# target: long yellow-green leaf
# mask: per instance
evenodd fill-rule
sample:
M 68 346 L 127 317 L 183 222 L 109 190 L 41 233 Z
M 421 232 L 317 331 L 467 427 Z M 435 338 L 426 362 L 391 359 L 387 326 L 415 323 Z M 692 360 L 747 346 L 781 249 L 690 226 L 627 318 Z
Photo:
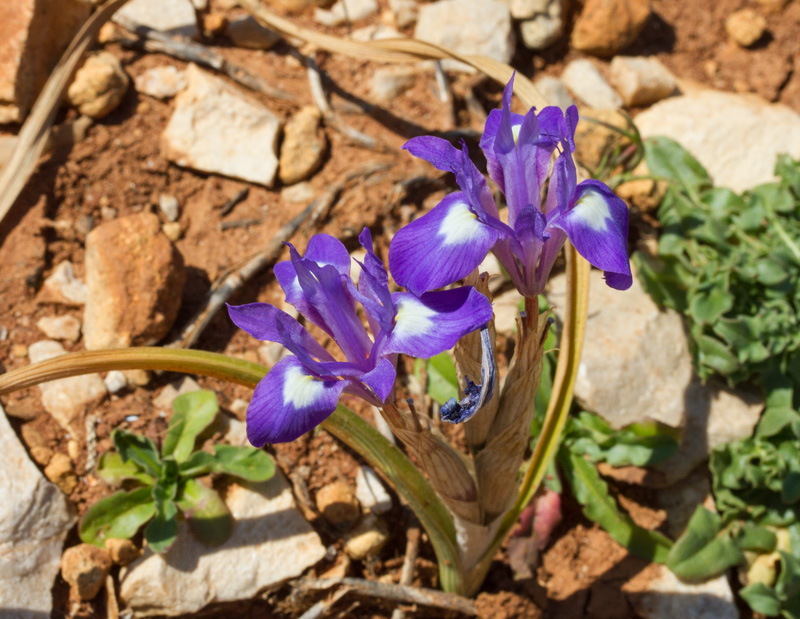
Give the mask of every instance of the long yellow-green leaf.
M 363 456 L 367 462 L 382 474 L 408 503 L 428 533 L 439 563 L 441 587 L 446 591 L 462 593 L 464 588 L 461 576 L 455 528 L 450 513 L 425 478 L 402 452 L 375 429 L 347 408 L 340 406 L 322 425 L 330 433 Z M 203 351 L 150 347 L 141 347 L 121 350 L 85 351 L 72 353 L 20 368 L 0 376 L 0 395 L 60 378 L 101 371 L 136 369 L 165 370 L 211 376 L 253 388 L 267 372 L 268 368 L 252 362 Z
M 487 75 L 501 84 L 507 83 L 514 70 L 509 65 L 484 56 L 460 54 L 454 51 L 435 44 L 411 38 L 382 39 L 377 41 L 361 42 L 321 33 L 300 26 L 265 9 L 258 0 L 239 0 L 239 4 L 270 29 L 274 30 L 286 37 L 299 39 L 331 52 L 343 54 L 358 58 L 381 62 L 410 62 L 424 60 L 452 59 L 466 63 Z M 517 74 L 515 81 L 515 93 L 527 107 L 544 107 L 547 102 L 533 84 L 523 75 Z

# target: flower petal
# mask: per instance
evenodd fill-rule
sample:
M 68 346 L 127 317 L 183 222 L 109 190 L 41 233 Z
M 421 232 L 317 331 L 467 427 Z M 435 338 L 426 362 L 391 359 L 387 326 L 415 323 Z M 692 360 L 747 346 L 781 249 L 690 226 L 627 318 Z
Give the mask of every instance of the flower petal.
M 397 313 L 395 325 L 384 347 L 384 353 L 401 353 L 420 358 L 428 358 L 453 347 L 462 336 L 479 328 L 490 321 L 492 317 L 492 307 L 488 299 L 472 287 L 465 286 L 456 289 L 426 293 L 419 297 L 406 293 L 396 293 L 392 296 Z
M 374 369 L 367 373 L 361 376 L 361 381 L 373 391 L 383 403 L 385 402 L 394 388 L 396 376 L 396 370 L 394 364 L 386 358 L 381 358 Z
M 623 290 L 629 288 L 633 282 L 627 252 L 628 217 L 627 205 L 600 181 L 588 180 L 577 185 L 571 208 L 554 219 L 550 225 L 563 230 L 578 252 L 594 266 L 605 271 L 608 285 L 614 288 Z
M 462 192 L 455 192 L 447 196 L 430 212 L 400 229 L 393 237 L 389 252 L 390 271 L 398 284 L 419 295 L 427 291 L 448 285 L 466 276 L 480 264 L 499 236 L 497 231 L 480 220 L 470 208 Z
M 335 410 L 340 395 L 347 383 L 343 380 L 320 380 L 306 369 L 296 357 L 288 356 L 278 362 L 256 387 L 247 412 L 247 433 L 249 441 L 257 448 L 267 443 L 288 442 L 294 440 L 323 421 Z
M 253 303 L 237 306 L 228 305 L 228 312 L 231 319 L 237 326 L 258 340 L 284 343 L 278 325 L 291 335 L 292 340 L 296 342 L 313 356 L 327 361 L 333 359 L 327 351 L 290 315 L 269 304 L 263 303 Z

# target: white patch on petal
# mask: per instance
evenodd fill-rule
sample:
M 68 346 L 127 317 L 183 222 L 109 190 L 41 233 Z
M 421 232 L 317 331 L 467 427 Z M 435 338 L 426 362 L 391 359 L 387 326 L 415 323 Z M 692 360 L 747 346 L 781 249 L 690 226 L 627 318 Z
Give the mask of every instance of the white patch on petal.
M 436 327 L 432 319 L 437 313 L 420 302 L 407 298 L 399 302 L 396 306 L 396 321 L 393 333 L 401 338 L 408 335 L 417 335 L 429 333 Z
M 518 140 L 520 132 L 522 127 L 522 123 L 521 122 L 518 124 L 514 125 L 513 124 L 511 128 L 513 137 L 516 145 L 517 143 L 518 145 Z
M 284 374 L 284 380 L 282 393 L 284 406 L 290 406 L 295 409 L 299 409 L 306 408 L 313 405 L 323 397 L 325 389 L 324 384 L 320 381 L 311 376 L 304 374 L 299 367 L 289 367 Z
M 479 235 L 484 225 L 470 209 L 466 202 L 455 202 L 441 222 L 438 235 L 442 240 L 442 245 L 461 245 L 469 241 Z
M 572 219 L 582 225 L 596 232 L 604 232 L 608 230 L 608 224 L 612 219 L 607 202 L 603 195 L 598 191 L 591 189 L 586 189 L 573 208 Z

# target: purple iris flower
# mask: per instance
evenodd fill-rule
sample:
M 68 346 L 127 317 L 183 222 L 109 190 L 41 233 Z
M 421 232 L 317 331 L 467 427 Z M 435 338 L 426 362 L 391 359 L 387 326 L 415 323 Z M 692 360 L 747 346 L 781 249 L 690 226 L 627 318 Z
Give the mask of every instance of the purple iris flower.
M 279 361 L 256 387 L 247 412 L 247 431 L 250 442 L 257 447 L 266 443 L 292 441 L 320 423 L 334 411 L 343 391 L 359 397 L 379 407 L 393 400 L 397 355 L 401 353 L 421 358 L 428 358 L 453 347 L 460 337 L 483 326 L 491 320 L 492 310 L 489 300 L 470 286 L 417 295 L 403 292 L 389 293 L 387 271 L 374 251 L 370 231 L 366 227 L 358 238 L 367 252 L 357 285 L 350 278 L 350 256 L 342 243 L 329 235 L 319 234 L 312 237 L 303 257 L 290 244 L 291 259 L 277 264 L 274 271 L 288 302 L 335 341 L 341 351 L 338 359 L 319 344 L 295 318 L 269 304 L 259 303 L 228 307 L 230 317 L 236 325 L 259 340 L 279 342 L 292 353 Z M 360 304 L 369 328 L 363 323 L 357 310 Z
M 517 289 L 526 297 L 533 297 L 542 292 L 556 258 L 567 237 L 584 258 L 604 271 L 607 285 L 623 290 L 631 286 L 632 279 L 627 252 L 628 214 L 626 204 L 603 183 L 592 179 L 577 183 L 577 173 L 572 155 L 575 149 L 574 136 L 578 118 L 577 107 L 572 106 L 564 113 L 558 107 L 546 107 L 537 115 L 533 108 L 524 116 L 510 112 L 514 76 L 504 89 L 502 109 L 490 112 L 480 144 L 486 158 L 489 175 L 504 194 L 508 208 L 508 224 L 502 221 L 486 180 L 470 159 L 464 142 L 460 151 L 445 140 L 431 136 L 413 138 L 403 146 L 410 153 L 429 162 L 438 169 L 454 173 L 460 190 L 448 195 L 430 212 L 400 229 L 393 239 L 389 253 L 390 268 L 396 282 L 416 294 L 448 285 L 464 277 L 478 267 L 489 251 L 493 251 L 510 276 Z M 546 196 L 543 188 L 549 175 Z M 554 152 L 558 156 L 550 168 Z

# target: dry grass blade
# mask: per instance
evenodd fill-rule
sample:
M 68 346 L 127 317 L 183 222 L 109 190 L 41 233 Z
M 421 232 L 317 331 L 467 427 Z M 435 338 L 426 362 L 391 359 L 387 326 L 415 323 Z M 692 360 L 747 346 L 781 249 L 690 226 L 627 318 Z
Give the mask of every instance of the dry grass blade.
M 127 0 L 110 0 L 90 17 L 76 36 L 49 77 L 19 134 L 16 147 L 12 156 L 0 176 L 0 222 L 4 219 L 34 171 L 39 158 L 44 152 L 50 131 L 64 94 L 88 47 L 95 39 L 100 29 Z
M 379 62 L 409 62 L 413 61 L 451 59 L 463 62 L 486 74 L 501 84 L 505 84 L 511 77 L 513 70 L 509 65 L 484 56 L 464 55 L 434 44 L 410 38 L 386 39 L 367 42 L 360 42 L 320 33 L 302 27 L 272 13 L 261 6 L 258 0 L 239 0 L 239 4 L 265 25 L 286 37 L 295 37 L 329 51 Z M 547 105 L 546 101 L 530 80 L 518 73 L 515 82 L 515 93 L 527 107 L 543 107 Z

